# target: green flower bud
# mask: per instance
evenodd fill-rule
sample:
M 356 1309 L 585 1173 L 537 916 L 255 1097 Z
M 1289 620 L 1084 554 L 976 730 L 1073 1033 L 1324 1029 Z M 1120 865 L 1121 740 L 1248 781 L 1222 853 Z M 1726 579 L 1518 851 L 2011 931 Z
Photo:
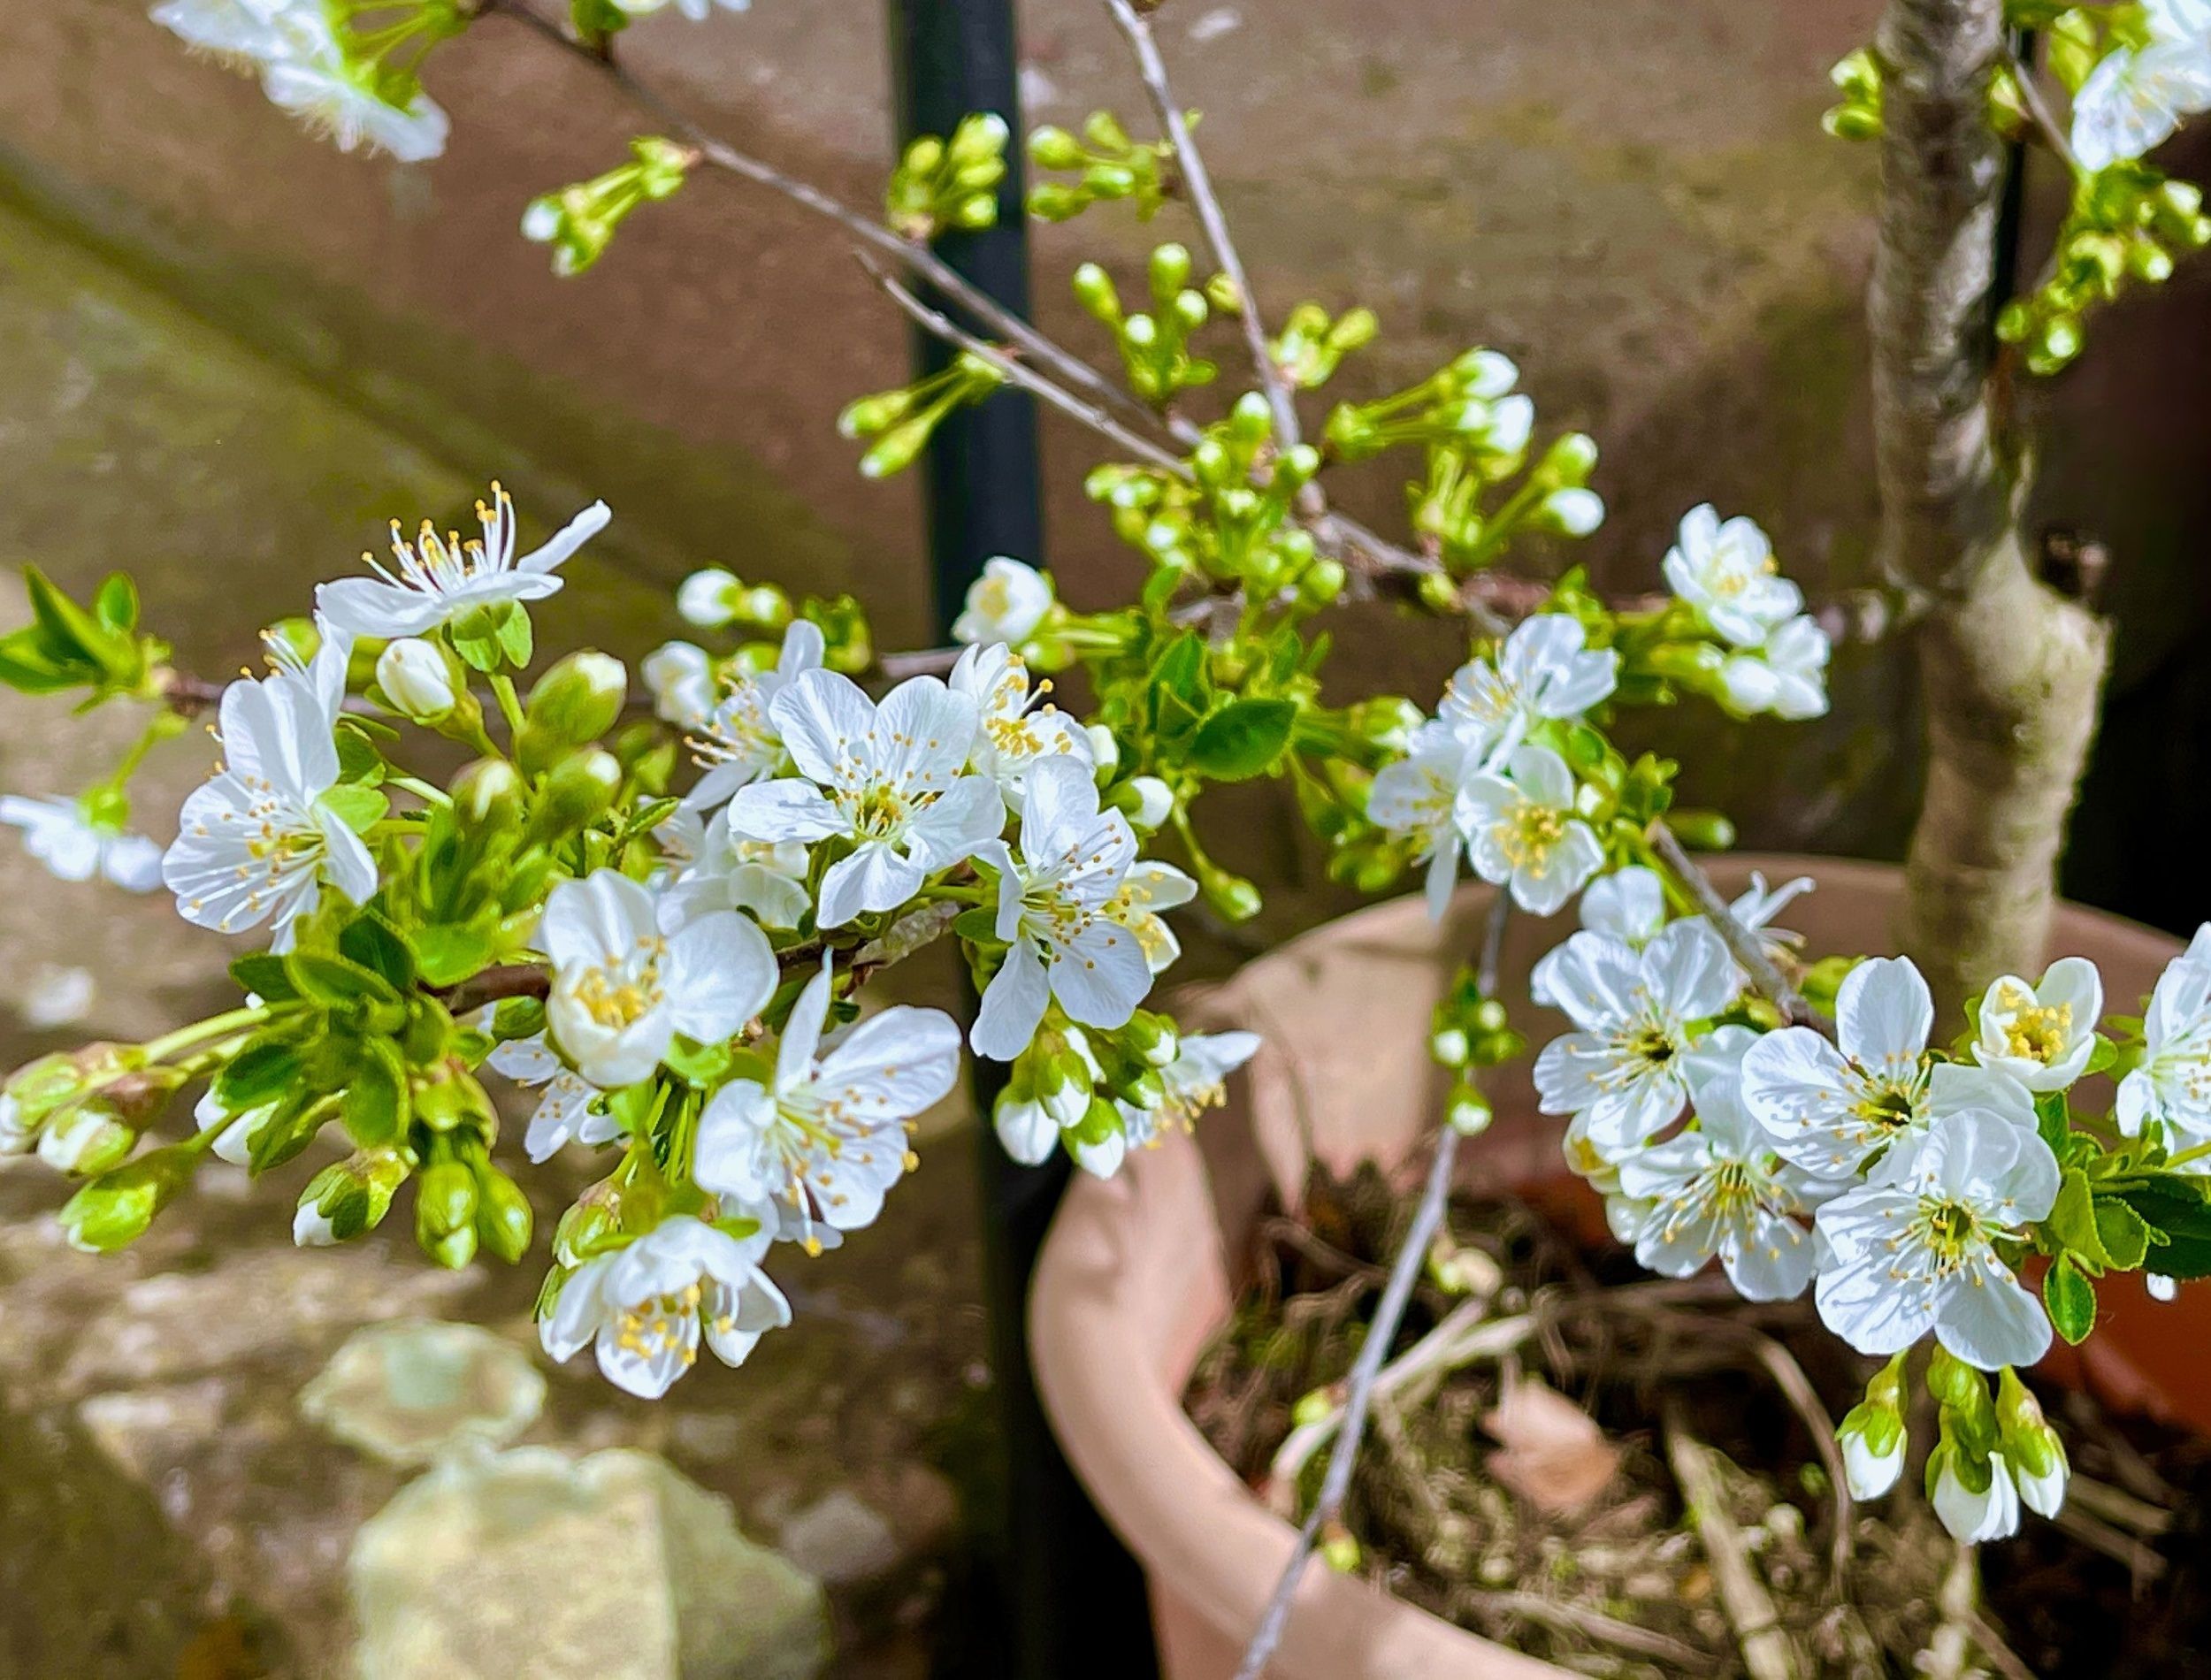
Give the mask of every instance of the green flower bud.
M 1692 851 L 1723 851 L 1733 848 L 1738 838 L 1736 826 L 1723 813 L 1712 811 L 1679 810 L 1668 814 L 1667 824 L 1684 845 Z
M 547 772 L 540 785 L 525 837 L 532 844 L 548 844 L 589 826 L 608 810 L 619 789 L 623 773 L 614 756 L 601 749 L 587 748 L 573 752 Z
M 53 1115 L 40 1135 L 37 1148 L 40 1157 L 58 1172 L 88 1177 L 102 1173 L 126 1159 L 138 1142 L 138 1131 L 124 1122 L 96 1096 Z
M 1327 1390 L 1315 1388 L 1300 1396 L 1292 1409 L 1291 1421 L 1295 1427 L 1304 1428 L 1320 1423 L 1331 1415 L 1335 1409 Z
M 69 1244 L 86 1252 L 105 1253 L 122 1249 L 144 1233 L 160 1210 L 188 1183 L 198 1163 L 199 1152 L 190 1145 L 180 1144 L 152 1151 L 97 1178 L 82 1187 L 61 1210 L 60 1219 Z
M 1445 1116 L 1447 1123 L 1461 1136 L 1474 1137 L 1488 1130 L 1495 1118 L 1493 1106 L 1480 1088 L 1470 1081 L 1462 1081 L 1454 1084 L 1446 1099 Z
M 1465 1031 L 1456 1027 L 1446 1027 L 1433 1033 L 1429 1040 L 1429 1051 L 1432 1058 L 1442 1066 L 1455 1068 L 1464 1066 L 1470 1057 L 1470 1042 Z
M 1174 1022 L 1166 1015 L 1138 1009 L 1121 1032 L 1121 1038 L 1130 1053 L 1152 1067 L 1164 1067 L 1174 1062 L 1179 1052 L 1179 1031 Z
M 516 1264 L 528 1252 L 533 1230 L 533 1216 L 528 1199 L 511 1178 L 486 1162 L 477 1170 L 475 1228 L 480 1249 L 508 1264 Z
M 1064 129 L 1045 124 L 1035 129 L 1029 134 L 1028 142 L 1030 157 L 1038 166 L 1048 169 L 1070 170 L 1082 168 L 1087 156 L 1079 141 Z
M 426 1251 L 432 1249 L 455 1232 L 472 1225 L 479 1201 L 476 1178 L 466 1161 L 448 1159 L 432 1163 L 418 1177 L 417 1191 L 417 1229 L 418 1240 Z
M 525 704 L 523 725 L 516 736 L 516 757 L 525 773 L 540 775 L 564 752 L 593 741 L 616 723 L 626 698 L 627 676 L 622 662 L 602 653 L 586 650 L 571 653 L 553 666 L 533 686 Z
M 409 1174 L 407 1161 L 396 1149 L 381 1149 L 359 1152 L 325 1169 L 310 1180 L 300 1197 L 294 1223 L 294 1241 L 298 1247 L 320 1247 L 348 1240 L 377 1226 L 386 1216 L 397 1190 Z
M 449 789 L 454 813 L 469 828 L 490 833 L 502 832 L 519 825 L 527 803 L 527 790 L 522 775 L 511 764 L 502 760 L 480 760 L 464 767 L 454 779 Z

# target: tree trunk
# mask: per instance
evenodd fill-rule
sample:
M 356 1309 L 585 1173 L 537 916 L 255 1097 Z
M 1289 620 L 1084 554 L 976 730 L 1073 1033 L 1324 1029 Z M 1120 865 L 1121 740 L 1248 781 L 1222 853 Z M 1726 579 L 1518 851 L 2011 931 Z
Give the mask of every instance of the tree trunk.
M 2019 525 L 2025 469 L 1996 436 L 1992 407 L 1989 312 L 2003 155 L 1988 118 L 1987 85 L 2003 47 L 2002 0 L 1890 0 L 1877 42 L 1885 73 L 1879 240 L 1871 302 L 1877 456 L 1883 508 L 1881 561 L 1891 581 L 1922 591 L 1930 603 L 1918 636 L 1930 755 L 1926 797 L 1910 848 L 1902 948 L 1919 961 L 1946 1012 L 2001 973 L 2038 974 L 2054 902 L 2054 867 L 2095 721 L 2109 645 L 2106 624 L 2037 578 Z

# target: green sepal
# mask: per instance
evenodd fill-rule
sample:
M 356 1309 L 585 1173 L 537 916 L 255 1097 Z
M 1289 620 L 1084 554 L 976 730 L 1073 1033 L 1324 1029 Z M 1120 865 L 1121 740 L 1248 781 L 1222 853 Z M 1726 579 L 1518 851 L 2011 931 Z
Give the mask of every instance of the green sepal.
M 241 990 L 259 997 L 265 1003 L 282 1003 L 295 1000 L 299 995 L 286 970 L 283 958 L 271 952 L 251 952 L 235 958 L 229 966 L 229 972 Z

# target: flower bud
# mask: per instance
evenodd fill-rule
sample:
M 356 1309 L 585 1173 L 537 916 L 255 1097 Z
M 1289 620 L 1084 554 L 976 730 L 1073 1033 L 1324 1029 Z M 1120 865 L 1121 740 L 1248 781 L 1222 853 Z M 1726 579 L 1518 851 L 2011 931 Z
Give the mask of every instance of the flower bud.
M 1166 1015 L 1138 1009 L 1120 1034 L 1127 1050 L 1150 1066 L 1163 1067 L 1174 1063 L 1180 1052 L 1180 1036 L 1174 1022 Z
M 599 651 L 585 650 L 570 654 L 553 666 L 533 686 L 526 702 L 523 724 L 516 737 L 516 757 L 525 773 L 539 775 L 565 752 L 591 743 L 614 725 L 626 699 L 627 672 L 621 661 Z
M 1513 362 L 1503 355 L 1488 349 L 1476 349 L 1463 354 L 1450 364 L 1450 372 L 1467 393 L 1479 398 L 1493 399 L 1503 396 L 1516 386 L 1519 372 Z
M 677 593 L 677 613 L 687 622 L 702 629 L 716 629 L 728 625 L 736 616 L 742 584 L 734 575 L 721 568 L 708 568 L 689 574 L 679 585 Z
M 1952 1538 L 1970 1546 L 2005 1539 L 2017 1531 L 2020 1517 L 2019 1495 L 2003 1454 L 1999 1450 L 1980 1460 L 1971 1456 L 1962 1446 L 1946 1438 L 1939 1444 L 1928 1464 L 1929 1501 Z
M 1293 1407 L 1291 1416 L 1292 1425 L 1301 1429 L 1324 1421 L 1335 1409 L 1327 1389 L 1313 1389 L 1300 1396 Z
M 394 710 L 417 723 L 430 727 L 446 719 L 453 711 L 460 696 L 445 654 L 434 644 L 411 636 L 389 642 L 376 664 L 376 683 Z
M 448 1159 L 435 1162 L 423 1172 L 417 1181 L 416 1218 L 417 1241 L 423 1249 L 440 1264 L 456 1268 L 472 1258 L 477 1241 L 474 1222 L 478 1201 L 476 1177 L 464 1161 Z
M 96 1098 L 65 1110 L 51 1119 L 38 1139 L 38 1152 L 42 1159 L 57 1171 L 87 1177 L 98 1174 L 125 1160 L 137 1143 L 138 1132 L 121 1121 Z
M 300 1247 L 319 1247 L 350 1239 L 377 1226 L 387 1213 L 394 1195 L 409 1172 L 405 1158 L 395 1149 L 364 1150 L 324 1169 L 311 1180 L 300 1197 L 294 1224 L 294 1241 Z
M 1103 724 L 1092 723 L 1083 728 L 1090 746 L 1094 767 L 1100 776 L 1110 777 L 1120 763 L 1121 752 L 1118 742 L 1112 730 Z
M 1848 1413 L 1838 1428 L 1837 1438 L 1845 1466 L 1847 1485 L 1852 1496 L 1861 1501 L 1880 1498 L 1892 1489 L 1901 1474 L 1908 1440 L 1901 1414 L 1869 1398 Z
M 22 1110 L 11 1096 L 0 1091 L 0 1155 L 24 1154 L 36 1146 L 38 1129 L 26 1121 Z
M 1447 1123 L 1462 1137 L 1474 1137 L 1486 1132 L 1494 1120 L 1494 1109 L 1485 1094 L 1469 1080 L 1455 1082 L 1447 1098 L 1445 1115 Z
M 1136 829 L 1145 834 L 1154 831 L 1167 821 L 1175 805 L 1173 791 L 1162 779 L 1151 775 L 1137 775 L 1118 785 L 1107 802 L 1111 808 L 1123 812 Z
M 528 1199 L 511 1178 L 486 1162 L 478 1165 L 475 1176 L 477 1203 L 474 1221 L 476 1236 L 482 1249 L 507 1264 L 516 1264 L 529 1251 L 534 1220 Z
M 1060 1127 L 1018 1074 L 997 1097 L 993 1108 L 993 1120 L 998 1137 L 1009 1157 L 1025 1165 L 1037 1165 L 1046 1160 L 1058 1142 Z
M 1455 1068 L 1464 1066 L 1470 1057 L 1470 1042 L 1465 1031 L 1456 1027 L 1446 1027 L 1432 1034 L 1429 1042 L 1429 1051 L 1432 1058 L 1442 1066 Z
M 63 1208 L 59 1216 L 68 1241 L 81 1251 L 104 1253 L 119 1249 L 143 1233 L 156 1216 L 191 1179 L 199 1156 L 191 1145 L 174 1145 L 152 1151 L 92 1180 L 78 1191 Z
M 1091 1104 L 1095 1077 L 1085 1056 L 1065 1045 L 1046 1049 L 1047 1039 L 1040 1037 L 1031 1073 L 1035 1097 L 1056 1126 L 1064 1131 L 1082 1123 Z
M 2065 1501 L 2070 1466 L 2061 1438 L 2047 1421 L 2039 1404 L 2010 1367 L 2000 1373 L 1996 1412 L 2000 1443 L 2023 1501 L 2044 1517 L 2054 1517 Z
M 470 828 L 498 833 L 519 824 L 528 797 L 523 778 L 511 764 L 502 760 L 488 759 L 471 763 L 456 775 L 448 789 L 454 812 Z
M 1562 534 L 1578 538 L 1591 535 L 1602 523 L 1605 510 L 1602 498 L 1586 488 L 1572 487 L 1551 492 L 1542 503 L 1542 513 L 1546 523 Z
M 545 844 L 570 836 L 590 825 L 608 808 L 621 785 L 622 770 L 612 754 L 601 749 L 583 749 L 571 752 L 545 775 L 525 836 L 532 844 Z

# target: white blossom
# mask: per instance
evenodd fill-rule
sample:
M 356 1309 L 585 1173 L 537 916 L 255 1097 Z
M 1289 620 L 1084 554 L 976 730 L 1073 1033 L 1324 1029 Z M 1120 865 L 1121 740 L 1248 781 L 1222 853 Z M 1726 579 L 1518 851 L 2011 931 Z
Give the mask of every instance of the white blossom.
M 1754 1302 L 1789 1299 L 1801 1294 L 1812 1277 L 1814 1252 L 1809 1233 L 1795 1217 L 1809 1211 L 1805 1179 L 1774 1155 L 1770 1137 L 1742 1109 L 1738 1090 L 1741 1054 L 1755 1036 L 1748 1028 L 1722 1027 L 1684 1059 L 1695 1127 L 1624 1157 L 1618 1162 L 1619 1192 L 1646 1208 L 1632 1236 L 1639 1264 L 1666 1277 L 1687 1277 L 1717 1256 L 1737 1292 Z
M 2070 956 L 2051 965 L 2039 985 L 2031 986 L 2018 976 L 2004 975 L 1989 985 L 1979 1005 L 1974 1058 L 1983 1066 L 2008 1075 L 2031 1092 L 2063 1091 L 2083 1076 L 2096 1042 L 2095 1028 L 2103 1011 L 2102 982 L 2095 965 L 2086 958 Z
M 1769 1133 L 1781 1156 L 1817 1178 L 1833 1181 L 1855 1177 L 1885 1147 L 1920 1134 L 1938 1116 L 1970 1109 L 1984 1111 L 2031 1132 L 2035 1124 L 2031 1095 L 2002 1071 L 1950 1062 L 1932 1063 L 1925 1053 L 1933 1018 L 1932 996 L 1909 958 L 1871 959 L 1850 970 L 1838 991 L 1834 1043 L 1809 1027 L 1791 1027 L 1763 1036 L 1744 1057 L 1742 1088 L 1745 1106 Z
M 1119 888 L 1103 907 L 1103 914 L 1135 935 L 1151 974 L 1162 973 L 1180 958 L 1182 947 L 1161 913 L 1190 902 L 1197 894 L 1197 882 L 1178 867 L 1159 860 L 1138 859 L 1124 873 Z
M 563 1362 L 591 1343 L 602 1373 L 617 1386 L 641 1398 L 658 1398 L 696 1362 L 701 1341 L 724 1363 L 740 1365 L 766 1331 L 790 1323 L 790 1305 L 758 1264 L 773 1241 L 772 1224 L 740 1239 L 699 1218 L 679 1213 L 620 1249 L 588 1258 L 566 1279 L 550 1311 L 540 1320 L 540 1338 L 548 1357 Z
M 2016 1240 L 2052 1209 L 2060 1182 L 2056 1159 L 2036 1131 L 1987 1110 L 1970 1108 L 1939 1117 L 1921 1134 L 1890 1149 L 1871 1180 L 1822 1206 L 1816 1218 L 1821 1253 L 1816 1297 L 1824 1323 L 1861 1353 L 1885 1357 L 1911 1347 L 1931 1330 L 1952 1355 L 1983 1370 L 2033 1364 L 2047 1350 L 2053 1333 L 2043 1309 L 1995 1252 L 1995 1241 Z
M 1026 663 L 1004 643 L 991 643 L 966 648 L 950 674 L 949 688 L 975 703 L 979 722 L 969 766 L 977 772 L 993 777 L 1007 802 L 1018 799 L 1029 768 L 1041 762 L 1067 760 L 1078 763 L 1086 777 L 1094 774 L 1094 760 L 1089 737 L 1079 723 L 1044 698 L 1051 685 L 1048 681 L 1031 686 Z
M 1593 829 L 1576 814 L 1577 783 L 1563 758 L 1547 747 L 1524 744 L 1506 759 L 1509 778 L 1488 770 L 1474 775 L 1459 788 L 1455 813 L 1474 870 L 1486 881 L 1508 888 L 1515 905 L 1532 914 L 1549 915 L 1562 907 L 1603 864 L 1603 850 Z
M 543 1163 L 570 1142 L 597 1146 L 622 1136 L 622 1126 L 612 1115 L 590 1106 L 600 1095 L 600 1088 L 566 1065 L 542 1033 L 496 1044 L 486 1059 L 492 1069 L 524 1088 L 541 1088 L 539 1103 L 528 1124 L 524 1141 L 524 1152 L 532 1163 Z
M 696 729 L 706 723 L 717 701 L 712 663 L 705 650 L 688 641 L 669 640 L 649 653 L 640 663 L 639 675 L 653 699 L 656 716 L 679 729 Z
M 194 1116 L 196 1130 L 204 1133 L 220 1126 L 224 1128 L 210 1147 L 217 1157 L 236 1165 L 249 1166 L 253 1140 L 264 1127 L 276 1111 L 273 1103 L 240 1112 L 233 1122 L 231 1111 L 217 1102 L 212 1090 L 203 1093 L 195 1104 Z
M 1098 1143 L 1075 1141 L 1070 1145 L 1079 1165 L 1097 1178 L 1114 1177 L 1131 1149 L 1152 1147 L 1168 1129 L 1190 1130 L 1202 1112 L 1226 1101 L 1227 1077 L 1247 1063 L 1263 1042 L 1258 1035 L 1242 1030 L 1182 1035 L 1174 1059 L 1159 1071 L 1165 1094 L 1155 1106 L 1144 1108 L 1115 1099 L 1123 1126 Z
M 390 539 L 395 563 L 388 569 L 364 554 L 363 559 L 379 575 L 374 578 L 346 578 L 317 586 L 317 609 L 340 630 L 359 637 L 384 638 L 420 635 L 471 609 L 542 599 L 563 586 L 556 569 L 608 523 L 611 515 L 604 501 L 592 503 L 542 546 L 517 559 L 516 524 L 511 499 L 495 482 L 491 503 L 476 505 L 483 537 L 463 541 L 455 532 L 441 537 L 425 519 L 414 543 L 406 542 L 397 520 L 393 521 Z
M 296 50 L 298 21 L 308 14 L 299 0 L 163 0 L 149 10 L 150 19 L 194 47 L 227 57 L 270 62 Z M 308 18 L 308 27 L 319 19 Z
M 1469 740 L 1490 768 L 1505 761 L 1534 725 L 1542 721 L 1575 719 L 1610 696 L 1617 686 L 1618 655 L 1614 650 L 1587 650 L 1585 628 L 1579 620 L 1564 614 L 1539 614 L 1524 620 L 1505 639 L 1493 661 L 1480 658 L 1460 668 L 1451 678 L 1439 708 L 1439 718 Z
M 701 1187 L 752 1202 L 773 1200 L 792 1213 L 809 1236 L 815 1222 L 839 1232 L 863 1228 L 876 1218 L 887 1191 L 914 1163 L 907 1143 L 907 1123 L 948 1094 L 958 1078 L 961 1032 L 942 1011 L 901 1005 L 884 1009 L 840 1033 L 823 1037 L 834 980 L 828 961 L 794 1003 L 778 1046 L 772 1084 L 735 1080 L 715 1094 L 701 1115 L 693 1171 Z
M 1848 1418 L 1836 1437 L 1845 1466 L 1846 1483 L 1852 1498 L 1865 1502 L 1885 1496 L 1899 1481 L 1907 1455 L 1908 1435 L 1901 1424 L 1879 1445 L 1863 1430 L 1851 1427 Z
M 1738 990 L 1725 948 L 1708 924 L 1686 920 L 1669 926 L 1640 953 L 1603 935 L 1580 931 L 1566 940 L 1549 972 L 1552 996 L 1578 1029 L 1552 1041 L 1538 1057 L 1534 1076 L 1543 1113 L 1586 1118 L 1585 1134 L 1591 1147 L 1613 1161 L 1655 1136 L 1679 1116 L 1687 1097 L 1688 1026 L 1724 1009 Z
M 162 883 L 162 847 L 149 838 L 96 820 L 81 801 L 62 798 L 0 795 L 0 822 L 21 829 L 28 852 L 58 879 L 77 883 L 100 876 L 129 891 L 151 892 Z
M 2167 1130 L 2169 1143 L 2184 1148 L 2211 1141 L 2211 922 L 2200 926 L 2186 951 L 2166 967 L 2155 984 L 2144 1020 L 2144 1048 L 2140 1062 L 2120 1081 L 2115 1116 L 2123 1134 L 2139 1136 L 2146 1122 L 2154 1122 Z
M 785 761 L 782 729 L 774 714 L 773 703 L 799 676 L 822 669 L 826 644 L 819 626 L 800 618 L 787 626 L 774 668 L 739 676 L 696 729 L 689 743 L 704 775 L 685 799 L 685 806 L 699 811 L 727 803 L 738 790 L 775 774 Z
M 695 811 L 679 809 L 655 831 L 664 848 L 679 859 L 679 867 L 661 894 L 659 913 L 662 932 L 673 933 L 692 920 L 717 911 L 742 911 L 767 929 L 795 928 L 813 906 L 806 882 L 810 860 L 806 846 L 795 842 L 773 843 L 746 840 L 732 834 L 726 808 L 703 822 Z
M 993 841 L 979 854 L 998 872 L 996 934 L 1010 949 L 983 992 L 970 1040 L 976 1054 L 1008 1062 L 1027 1048 L 1053 998 L 1072 1021 L 1111 1029 L 1126 1024 L 1151 985 L 1151 972 L 1137 937 L 1107 913 L 1136 859 L 1136 841 L 1126 818 L 1117 812 L 1102 812 L 1087 768 L 1068 760 L 1039 763 L 1028 775 L 1022 797 L 1018 850 Z
M 1777 625 L 1760 643 L 1742 646 L 1725 659 L 1719 670 L 1720 695 L 1726 707 L 1740 717 L 1770 714 L 1785 721 L 1801 721 L 1824 715 L 1830 706 L 1825 678 L 1832 651 L 1828 637 L 1811 615 L 1800 614 Z
M 1739 648 L 1763 647 L 1771 633 L 1800 612 L 1803 600 L 1797 586 L 1779 575 L 1768 537 L 1756 523 L 1741 515 L 1722 522 L 1710 503 L 1693 508 L 1679 523 L 1676 543 L 1664 558 L 1662 569 L 1676 596 L 1695 607 L 1715 631 Z
M 340 773 L 333 728 L 343 701 L 351 638 L 325 623 L 317 653 L 304 667 L 279 648 L 279 669 L 265 679 L 241 678 L 226 686 L 218 706 L 218 736 L 226 760 L 217 775 L 187 798 L 180 816 L 180 833 L 163 858 L 163 879 L 178 897 L 180 913 L 194 924 L 228 933 L 273 920 L 275 951 L 290 950 L 297 920 L 314 910 L 325 881 L 354 904 L 366 903 L 378 889 L 378 869 L 364 843 L 326 803 Z
M 613 0 L 619 10 L 632 16 L 645 16 L 661 11 L 671 4 L 686 19 L 694 22 L 707 21 L 715 7 L 732 12 L 744 12 L 750 9 L 751 0 Z
M 1372 821 L 1390 831 L 1418 836 L 1427 859 L 1426 895 L 1430 915 L 1440 919 L 1449 906 L 1465 844 L 1459 824 L 1457 802 L 1460 790 L 1481 762 L 1479 747 L 1440 721 L 1430 721 L 1416 730 L 1408 755 L 1382 767 L 1368 790 L 1367 813 Z
M 731 829 L 742 837 L 768 841 L 847 840 L 853 849 L 829 867 L 822 884 L 816 922 L 824 928 L 843 926 L 860 915 L 899 908 L 919 890 L 929 874 L 965 859 L 1004 829 L 1005 809 L 994 782 L 964 772 L 977 726 L 974 703 L 932 677 L 914 677 L 893 689 L 878 706 L 848 679 L 829 671 L 805 672 L 775 698 L 769 714 L 801 776 L 754 783 L 738 790 L 731 806 Z
M 300 4 L 286 7 L 277 20 L 281 46 L 259 54 L 264 94 L 272 103 L 303 121 L 311 131 L 327 135 L 340 150 L 350 153 L 364 144 L 405 163 L 423 162 L 442 154 L 450 127 L 446 112 L 419 88 L 404 106 L 390 103 L 377 85 L 376 65 L 350 62 L 320 7 Z
M 952 627 L 952 638 L 966 645 L 1001 642 L 1017 645 L 1029 638 L 1040 626 L 1054 604 L 1054 592 L 1050 578 L 1024 562 L 1001 555 L 986 561 L 983 576 L 968 586 L 963 608 Z
M 1986 1485 L 1975 1488 L 1961 1475 L 1961 1455 L 1955 1447 L 1941 1455 L 1931 1498 L 1936 1514 L 1952 1537 L 1963 1545 L 1979 1545 L 2006 1539 L 2016 1533 L 2020 1526 L 2020 1497 L 2005 1455 L 2000 1448 L 1990 1451 L 1985 1469 Z
M 2203 0 L 2146 0 L 2143 15 L 2149 38 L 2141 49 L 2122 47 L 2108 54 L 2085 78 L 2074 97 L 2069 141 L 2076 157 L 2085 169 L 2098 172 L 2123 160 L 2139 158 L 2174 134 L 2184 118 L 2211 108 L 2211 4 Z
M 583 1078 L 602 1089 L 616 1088 L 648 1077 L 680 1034 L 702 1043 L 725 1041 L 767 1004 L 777 981 L 777 965 L 764 934 L 746 919 L 728 911 L 702 915 L 668 936 L 660 932 L 653 892 L 614 870 L 601 868 L 581 881 L 562 881 L 548 894 L 537 942 L 555 968 L 546 1011 L 551 1041 Z

